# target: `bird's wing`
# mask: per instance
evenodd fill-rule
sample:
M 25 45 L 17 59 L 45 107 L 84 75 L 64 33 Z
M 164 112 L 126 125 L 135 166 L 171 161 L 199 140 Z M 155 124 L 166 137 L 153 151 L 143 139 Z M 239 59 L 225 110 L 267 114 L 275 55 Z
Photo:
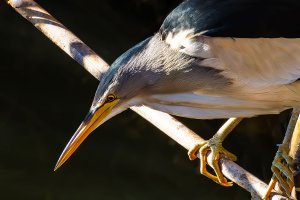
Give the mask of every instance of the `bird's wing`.
M 222 75 L 235 81 L 232 82 L 239 85 L 255 87 L 291 84 L 300 78 L 300 38 L 240 38 L 218 37 L 205 37 L 193 43 L 193 46 L 187 46 L 186 50 L 182 49 L 184 53 L 195 56 L 196 52 L 201 56 L 201 52 L 194 46 L 206 46 L 206 55 L 210 54 L 210 58 L 203 59 L 201 65 L 220 70 Z M 195 48 L 195 52 L 191 50 Z
M 300 1 L 296 0 L 225 0 L 221 1 L 217 0 L 187 0 L 181 4 L 169 14 L 160 29 L 161 38 L 174 49 L 190 56 L 203 59 L 202 65 L 222 70 L 223 75 L 233 79 L 240 84 L 250 84 L 264 85 L 285 84 L 290 83 L 296 80 L 300 77 L 300 40 L 295 38 L 300 38 L 300 20 L 294 20 L 300 18 Z

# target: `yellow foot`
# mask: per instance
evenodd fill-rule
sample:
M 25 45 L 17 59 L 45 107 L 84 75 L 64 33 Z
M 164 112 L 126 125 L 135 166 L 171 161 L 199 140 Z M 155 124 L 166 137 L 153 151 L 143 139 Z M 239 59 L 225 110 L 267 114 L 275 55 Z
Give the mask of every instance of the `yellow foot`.
M 287 197 L 291 198 L 291 193 L 294 186 L 293 173 L 292 169 L 291 168 L 293 161 L 291 157 L 288 154 L 289 149 L 287 145 L 280 145 L 278 150 L 272 163 L 272 165 L 271 169 L 273 173 L 273 175 L 270 182 L 265 195 L 263 199 L 268 200 L 266 199 L 270 199 L 270 195 L 275 186 L 277 182 L 280 188 L 283 192 L 284 192 Z
M 222 143 L 221 141 L 216 138 L 211 138 L 211 139 L 200 144 L 195 145 L 188 153 L 190 160 L 193 160 L 197 158 L 197 154 L 199 153 L 200 157 L 200 173 L 209 178 L 220 185 L 228 187 L 228 186 L 232 186 L 233 182 L 228 182 L 227 180 L 222 173 L 219 164 L 220 155 L 222 154 L 224 155 L 231 160 L 236 161 L 236 156 L 225 149 L 223 148 Z M 212 155 L 212 167 L 215 173 L 215 175 L 212 174 L 208 172 L 206 168 L 207 162 L 207 156 L 209 151 L 211 151 Z

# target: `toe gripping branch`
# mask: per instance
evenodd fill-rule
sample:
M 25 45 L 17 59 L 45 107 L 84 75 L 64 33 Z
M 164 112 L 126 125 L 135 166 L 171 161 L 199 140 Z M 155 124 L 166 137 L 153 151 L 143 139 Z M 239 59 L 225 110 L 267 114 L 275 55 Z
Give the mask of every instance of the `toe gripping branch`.
M 188 153 L 190 160 L 193 160 L 197 158 L 197 153 L 199 153 L 200 159 L 200 173 L 209 178 L 220 185 L 228 187 L 233 185 L 233 183 L 227 181 L 221 170 L 220 166 L 219 161 L 222 155 L 233 161 L 237 161 L 237 157 L 222 146 L 222 143 L 231 131 L 238 125 L 242 118 L 230 118 L 218 131 L 211 139 L 202 143 L 196 145 L 191 149 L 190 149 Z M 208 162 L 207 158 L 210 151 L 212 153 L 212 157 L 211 166 L 215 173 L 214 175 L 207 171 L 207 167 Z
M 279 147 L 274 159 L 271 169 L 273 174 L 271 181 L 267 189 L 264 199 L 269 199 L 271 193 L 273 189 L 278 191 L 282 193 L 286 196 L 291 199 L 300 199 L 299 191 L 300 181 L 300 172 L 299 168 L 300 154 L 300 136 L 299 109 L 293 109 L 293 112 L 289 122 L 283 142 Z M 292 191 L 295 185 L 295 192 Z
M 87 46 L 77 37 L 52 16 L 52 15 L 40 6 L 33 0 L 6 0 L 11 7 L 22 16 L 31 23 L 55 44 L 75 60 L 94 77 L 100 80 L 102 79 L 102 75 L 110 67 L 107 63 Z M 190 149 L 192 145 L 193 141 L 202 141 L 202 138 L 200 137 L 177 120 L 169 115 L 144 106 L 142 107 L 131 107 L 131 109 L 135 111 L 154 125 L 185 148 Z M 228 172 L 227 176 L 235 178 L 235 182 L 253 195 L 261 197 L 267 185 L 253 175 L 231 161 L 225 160 L 224 162 L 224 166 L 233 170 Z M 276 194 L 277 197 L 283 197 L 280 195 Z M 70 47 L 72 47 L 72 52 L 70 52 Z M 81 45 L 72 45 L 78 43 Z M 247 176 L 247 179 L 242 178 Z
M 223 186 L 228 187 L 233 185 L 233 183 L 232 182 L 228 182 L 227 180 L 221 171 L 219 163 L 220 157 L 221 159 L 221 154 L 225 155 L 228 159 L 235 161 L 237 160 L 236 156 L 228 151 L 224 148 L 223 149 L 222 144 L 212 138 L 213 139 L 211 139 L 200 144 L 195 145 L 188 153 L 190 160 L 193 160 L 197 158 L 196 156 L 199 151 L 200 159 L 200 173 L 217 183 Z M 207 166 L 206 168 L 208 161 L 207 162 L 208 153 L 211 152 L 212 154 L 212 166 L 211 166 L 215 173 L 215 175 L 214 175 L 207 171 Z
M 294 181 L 292 165 L 293 165 L 293 159 L 288 155 L 289 149 L 289 147 L 285 144 L 281 144 L 283 145 L 280 145 L 273 161 L 271 169 L 273 173 L 271 180 L 266 193 L 264 197 L 264 199 L 269 199 L 270 196 L 273 189 L 276 189 L 276 183 L 278 187 L 286 197 L 292 198 L 291 196 L 292 190 L 294 186 Z
M 300 145 L 297 145 L 297 150 L 293 156 L 294 157 L 292 165 L 292 167 L 294 174 L 293 172 L 294 188 L 295 186 L 294 196 L 296 199 L 300 200 Z
M 293 113 L 291 119 L 296 115 L 297 116 L 297 120 L 293 133 L 290 144 L 291 148 L 289 153 L 293 159 L 292 168 L 294 172 L 293 175 L 295 190 L 294 194 L 293 194 L 296 199 L 300 200 L 300 117 L 299 113 L 300 113 L 299 109 L 293 111 Z

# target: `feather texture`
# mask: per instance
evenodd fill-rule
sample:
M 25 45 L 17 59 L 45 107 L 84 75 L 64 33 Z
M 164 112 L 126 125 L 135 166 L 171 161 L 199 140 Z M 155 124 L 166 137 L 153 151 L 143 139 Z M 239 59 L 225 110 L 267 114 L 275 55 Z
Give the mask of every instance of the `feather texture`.
M 291 84 L 300 78 L 300 38 L 293 39 L 287 38 L 250 38 L 252 39 L 244 38 L 216 38 L 210 37 L 207 38 L 211 53 L 221 64 L 214 65 L 215 68 L 223 71 L 223 75 L 227 77 L 235 80 L 234 83 L 241 86 L 260 87 L 266 87 L 270 86 Z
M 169 34 L 176 35 L 183 31 L 192 30 L 194 34 L 199 34 L 216 37 L 238 37 L 251 38 L 264 37 L 268 38 L 273 37 L 281 37 L 292 38 L 300 37 L 300 21 L 295 19 L 300 19 L 300 11 L 299 13 L 300 4 L 300 0 L 216 0 L 187 0 L 182 3 L 169 14 L 163 23 L 159 31 L 165 39 Z
M 99 86 L 95 98 L 94 103 L 101 101 L 110 93 L 114 94 L 121 99 L 122 105 L 131 106 L 145 105 L 178 116 L 204 119 L 238 117 L 250 117 L 263 114 L 275 114 L 290 108 L 299 107 L 300 103 L 300 44 L 300 20 L 295 20 L 300 18 L 300 0 L 186 0 L 167 16 L 158 33 L 137 45 L 126 52 L 115 61 Z M 293 23 L 284 23 L 288 21 L 293 21 Z

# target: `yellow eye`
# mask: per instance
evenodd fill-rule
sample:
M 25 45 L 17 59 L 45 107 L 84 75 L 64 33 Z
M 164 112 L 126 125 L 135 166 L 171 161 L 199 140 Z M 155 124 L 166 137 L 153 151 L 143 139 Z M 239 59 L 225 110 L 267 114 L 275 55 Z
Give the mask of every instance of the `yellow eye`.
M 116 96 L 112 94 L 109 94 L 106 99 L 106 102 L 111 102 L 115 100 L 116 98 Z

